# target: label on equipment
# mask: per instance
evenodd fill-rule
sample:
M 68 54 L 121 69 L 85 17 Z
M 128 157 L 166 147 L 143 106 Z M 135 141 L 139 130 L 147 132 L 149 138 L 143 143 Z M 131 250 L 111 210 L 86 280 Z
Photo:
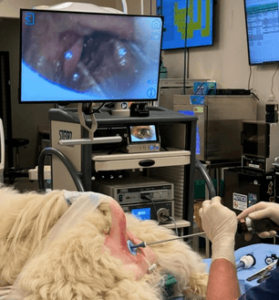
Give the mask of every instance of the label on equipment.
M 239 193 L 233 193 L 233 209 L 240 210 L 242 211 L 246 209 L 247 207 L 247 195 L 237 194 Z
M 204 112 L 204 108 L 202 107 L 195 106 L 194 108 L 193 106 L 193 111 L 196 113 L 203 113 Z
M 249 207 L 257 203 L 257 194 L 248 193 L 248 205 Z
M 204 105 L 205 101 L 205 97 L 200 95 L 191 95 L 190 98 L 190 104 L 195 105 Z
M 260 166 L 258 165 L 249 163 L 249 165 L 247 166 L 254 168 L 260 168 Z

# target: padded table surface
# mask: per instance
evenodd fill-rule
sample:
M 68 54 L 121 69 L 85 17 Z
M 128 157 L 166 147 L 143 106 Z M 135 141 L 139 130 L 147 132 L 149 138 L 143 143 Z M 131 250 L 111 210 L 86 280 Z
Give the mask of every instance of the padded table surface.
M 243 255 L 252 254 L 256 260 L 256 264 L 252 267 L 248 269 L 239 269 L 237 273 L 241 294 L 245 293 L 248 289 L 259 284 L 256 279 L 252 281 L 247 281 L 246 279 L 257 272 L 263 268 L 267 266 L 265 261 L 267 257 L 271 257 L 272 254 L 279 256 L 279 245 L 267 244 L 256 244 L 243 247 L 235 251 L 236 264 L 237 264 Z M 207 271 L 209 271 L 211 263 L 211 259 L 204 259 L 204 261 L 207 265 Z

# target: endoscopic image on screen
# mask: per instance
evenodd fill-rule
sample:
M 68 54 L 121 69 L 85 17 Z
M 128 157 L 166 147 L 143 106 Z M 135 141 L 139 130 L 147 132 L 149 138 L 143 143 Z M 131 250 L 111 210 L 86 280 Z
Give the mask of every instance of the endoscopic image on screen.
M 157 141 L 157 137 L 156 132 L 155 125 L 142 125 L 140 126 L 130 126 L 130 131 L 131 135 L 130 136 L 131 142 L 146 142 Z
M 157 94 L 159 74 L 161 43 L 162 21 L 160 17 L 117 15 L 45 11 L 31 11 L 22 10 L 21 16 L 21 102 L 36 101 L 63 101 L 114 100 L 155 99 Z

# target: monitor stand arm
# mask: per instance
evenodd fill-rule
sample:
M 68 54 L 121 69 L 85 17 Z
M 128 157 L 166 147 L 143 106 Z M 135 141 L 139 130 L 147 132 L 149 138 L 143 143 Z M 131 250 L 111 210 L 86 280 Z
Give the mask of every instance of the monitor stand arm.
M 89 133 L 89 138 L 79 139 L 60 140 L 58 143 L 62 146 L 82 145 L 87 144 L 93 144 L 114 143 L 118 143 L 122 141 L 122 137 L 120 136 L 104 137 L 94 138 L 94 134 L 97 129 L 98 125 L 97 121 L 94 114 L 90 114 L 91 124 L 92 122 L 91 128 L 88 127 L 85 120 L 84 115 L 82 108 L 82 103 L 78 103 L 78 114 L 80 123 Z
M 111 115 L 116 116 L 123 117 L 130 116 L 130 111 L 129 107 L 128 102 L 115 102 L 114 105 L 114 109 L 111 110 Z
M 78 105 L 78 114 L 80 123 L 89 133 L 89 137 L 93 144 L 94 134 L 94 132 L 97 130 L 98 124 L 94 114 L 89 114 L 91 121 L 91 128 L 89 128 L 86 124 L 85 118 L 84 115 L 85 115 L 82 108 L 82 104 L 80 102 Z

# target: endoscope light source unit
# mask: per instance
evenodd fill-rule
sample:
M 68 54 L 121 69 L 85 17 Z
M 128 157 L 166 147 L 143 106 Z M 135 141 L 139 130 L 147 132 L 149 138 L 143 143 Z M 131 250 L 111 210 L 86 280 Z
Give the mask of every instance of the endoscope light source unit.
M 101 102 L 146 101 L 156 101 L 158 97 L 159 77 L 162 31 L 162 17 L 154 16 L 82 12 L 46 10 L 33 10 L 21 9 L 20 14 L 21 21 L 20 40 L 20 103 L 73 103 L 97 101 Z

